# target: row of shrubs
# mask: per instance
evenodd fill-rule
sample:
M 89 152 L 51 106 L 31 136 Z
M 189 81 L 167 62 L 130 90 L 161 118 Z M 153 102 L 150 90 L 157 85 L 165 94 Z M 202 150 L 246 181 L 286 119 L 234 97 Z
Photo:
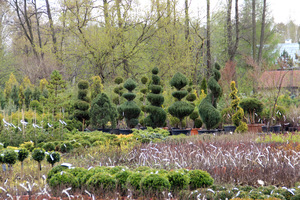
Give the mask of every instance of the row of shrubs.
M 74 168 L 70 169 L 63 166 L 56 166 L 50 170 L 47 176 L 47 181 L 53 192 L 54 193 L 60 194 L 60 191 L 68 187 L 71 187 L 73 192 L 84 191 L 89 191 L 98 196 L 103 196 L 115 194 L 117 192 L 122 196 L 126 195 L 141 196 L 155 196 L 159 197 L 167 192 L 176 193 L 182 190 L 194 190 L 198 188 L 204 188 L 212 185 L 214 181 L 210 174 L 205 171 L 199 170 L 192 170 L 182 169 L 174 171 L 168 171 L 163 169 L 159 170 L 154 169 L 144 166 L 131 170 L 126 167 L 119 166 L 113 167 L 97 167 L 89 169 L 81 168 Z

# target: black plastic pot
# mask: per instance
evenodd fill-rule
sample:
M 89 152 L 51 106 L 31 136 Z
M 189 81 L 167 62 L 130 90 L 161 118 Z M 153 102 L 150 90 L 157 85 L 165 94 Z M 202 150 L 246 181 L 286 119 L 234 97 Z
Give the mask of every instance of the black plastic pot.
M 230 125 L 226 126 L 224 126 L 224 131 L 227 132 L 234 132 L 236 130 L 236 126 Z
M 130 129 L 119 129 L 119 134 L 126 135 L 128 135 L 132 133 L 133 131 Z
M 105 128 L 99 128 L 96 130 L 101 131 L 106 133 L 110 133 L 111 131 L 111 129 Z
M 172 135 L 177 135 L 182 134 L 189 135 L 191 130 L 189 129 L 172 129 L 171 132 Z
M 198 130 L 198 134 L 202 134 L 206 133 L 210 134 L 217 133 L 220 131 L 217 129 L 208 130 L 204 129 L 200 129 L 202 130 Z
M 276 126 L 271 126 L 270 128 L 270 132 L 276 133 L 280 133 L 281 125 L 274 125 Z

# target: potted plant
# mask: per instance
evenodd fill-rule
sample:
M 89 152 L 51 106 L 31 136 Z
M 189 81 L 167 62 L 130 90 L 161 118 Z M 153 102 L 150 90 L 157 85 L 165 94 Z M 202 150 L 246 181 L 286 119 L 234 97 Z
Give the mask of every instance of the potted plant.
M 262 128 L 263 124 L 256 123 L 259 118 L 258 117 L 260 113 L 261 113 L 263 109 L 263 105 L 262 102 L 255 98 L 249 97 L 248 98 L 242 99 L 240 103 L 240 105 L 244 111 L 248 114 L 248 124 L 247 124 L 249 133 L 250 132 L 256 132 L 254 133 L 261 132 L 262 132 Z
M 161 127 L 165 126 L 165 123 L 167 115 L 163 108 L 162 109 L 162 105 L 164 102 L 164 98 L 161 94 L 162 90 L 162 88 L 160 85 L 160 77 L 157 75 L 159 71 L 157 67 L 154 67 L 152 71 L 152 82 L 150 86 L 149 85 L 150 92 L 147 96 L 147 100 L 152 104 L 148 106 L 147 105 L 146 110 L 149 114 L 144 120 L 145 125 L 147 126 L 151 126 L 152 128 Z
M 98 128 L 100 127 L 99 131 L 107 132 L 111 132 L 109 128 L 116 128 L 117 111 L 115 107 L 111 102 L 107 95 L 104 93 L 100 93 L 93 99 L 90 111 L 90 122 L 93 127 L 97 127 Z M 105 127 L 110 121 L 111 127 Z
M 220 97 L 222 92 L 221 89 L 220 85 L 218 84 L 219 78 L 220 80 L 221 75 L 219 71 L 220 69 L 220 65 L 216 62 L 213 72 L 212 76 L 209 78 L 208 83 L 208 87 L 210 90 L 212 92 L 208 94 L 200 103 L 198 108 L 200 116 L 202 121 L 205 125 L 207 130 L 205 131 L 206 130 L 201 130 L 201 134 L 203 132 L 210 132 L 212 131 L 207 131 L 209 130 L 217 128 L 221 120 L 221 115 L 219 111 L 217 109 L 217 102 Z
M 168 112 L 173 116 L 178 118 L 180 121 L 179 130 L 172 130 L 172 134 L 176 134 L 183 133 L 188 134 L 190 130 L 182 130 L 182 120 L 193 112 L 194 108 L 194 106 L 193 105 L 181 100 L 188 94 L 187 90 L 182 89 L 187 85 L 188 81 L 187 79 L 182 73 L 178 72 L 171 78 L 170 85 L 176 88 L 176 91 L 172 93 L 172 96 L 178 101 L 176 101 L 168 108 Z
M 136 96 L 132 91 L 136 88 L 137 84 L 130 78 L 128 79 L 127 79 L 123 86 L 125 88 L 128 90 L 128 93 L 124 93 L 123 96 L 127 101 L 121 105 L 119 106 L 118 110 L 119 114 L 123 115 L 125 118 L 127 125 L 128 128 L 133 128 L 139 123 L 138 118 L 140 114 L 141 110 L 133 100 L 134 100 Z M 120 133 L 124 134 L 128 134 L 132 132 L 131 130 L 124 130 L 124 131 L 120 129 Z

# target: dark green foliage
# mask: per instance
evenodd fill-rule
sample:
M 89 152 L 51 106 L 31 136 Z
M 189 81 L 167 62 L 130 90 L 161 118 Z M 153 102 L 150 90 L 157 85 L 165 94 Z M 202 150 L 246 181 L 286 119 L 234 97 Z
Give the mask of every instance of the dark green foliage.
M 127 170 L 121 170 L 121 171 L 115 174 L 115 177 L 118 189 L 123 193 L 125 193 L 127 189 L 126 186 L 126 182 L 128 178 L 132 173 L 131 171 Z
M 27 110 L 29 107 L 32 96 L 32 92 L 30 88 L 28 86 L 24 93 L 25 99 L 25 103 Z
M 22 162 L 28 157 L 29 154 L 29 151 L 27 149 L 23 148 L 21 148 L 20 150 L 19 148 L 18 155 L 18 159 L 21 163 Z
M 88 110 L 89 108 L 89 103 L 88 103 L 84 101 L 79 100 L 74 103 L 74 108 L 80 110 Z
M 46 151 L 54 151 L 55 150 L 55 146 L 54 143 L 50 142 L 46 143 L 41 147 Z
M 39 101 L 35 100 L 31 101 L 30 100 L 30 105 L 29 106 L 32 110 L 36 110 L 37 113 L 42 114 L 43 112 L 42 106 L 41 105 Z
M 39 148 L 35 148 L 32 152 L 32 157 L 35 161 L 40 162 L 43 160 L 44 160 L 45 156 L 45 151 L 43 149 Z
M 195 110 L 189 115 L 190 119 L 192 119 L 194 122 L 199 116 L 199 115 L 197 111 Z
M 32 99 L 35 100 L 40 101 L 41 92 L 38 87 L 35 87 L 32 95 Z
M 208 85 L 208 86 L 211 91 L 211 93 L 209 94 L 203 99 L 198 108 L 199 109 L 199 113 L 201 117 L 202 121 L 206 126 L 207 129 L 211 129 L 217 127 L 221 120 L 221 115 L 219 111 L 217 109 L 217 102 L 220 97 L 221 93 L 221 88 L 219 84 L 218 83 L 219 80 L 221 75 L 219 71 L 220 66 L 218 64 L 214 64 L 216 68 L 213 69 L 213 76 L 209 78 Z
M 143 94 L 146 94 L 148 92 L 147 88 L 144 88 L 139 91 Z M 142 98 L 143 98 L 143 97 L 142 96 Z
M 61 173 L 57 173 L 53 175 L 49 181 L 49 186 L 53 189 L 59 188 L 61 187 L 66 188 L 70 187 L 75 188 L 77 188 L 79 185 L 78 181 L 75 176 L 70 173 L 65 171 L 61 171 Z
M 90 86 L 89 85 L 88 81 L 84 80 L 82 80 L 78 82 L 78 88 L 84 90 L 82 89 L 86 89 Z
M 240 105 L 245 112 L 250 116 L 250 119 L 251 123 L 255 123 L 255 121 L 253 117 L 254 115 L 254 113 L 260 114 L 261 113 L 263 109 L 263 105 L 262 102 L 255 98 L 245 98 L 240 101 Z
M 52 151 L 50 152 L 46 155 L 46 158 L 47 162 L 51 164 L 52 166 L 53 167 L 55 163 L 59 162 L 61 157 L 60 158 L 60 154 L 61 153 Z
M 171 190 L 174 191 L 178 191 L 183 189 L 187 189 L 190 181 L 188 175 L 181 172 L 175 171 L 170 171 L 167 176 L 168 180 L 169 180 L 171 186 Z
M 47 99 L 49 96 L 47 88 L 45 88 L 42 93 L 42 96 Z
M 88 89 L 79 89 L 78 92 L 77 98 L 80 100 L 89 102 L 89 98 L 87 97 L 88 91 Z
M 14 105 L 18 108 L 19 108 L 19 99 L 18 90 L 16 85 L 14 85 L 11 92 L 11 98 L 13 101 Z
M 123 94 L 123 96 L 128 98 L 126 102 L 119 106 L 118 109 L 119 115 L 124 116 L 126 120 L 127 126 L 130 128 L 134 128 L 138 123 L 138 118 L 141 111 L 141 110 L 136 104 L 133 100 L 134 98 L 132 97 L 136 95 L 131 92 L 136 88 L 137 84 L 131 79 L 129 78 L 124 84 L 124 89 L 125 87 L 128 91 L 128 93 Z
M 203 123 L 202 124 L 202 120 L 200 118 L 197 118 L 196 120 L 195 118 L 194 125 L 196 128 L 201 128 Z
M 300 193 L 297 194 L 291 197 L 291 200 L 300 200 Z
M 170 85 L 174 87 L 178 90 L 180 90 L 187 85 L 188 81 L 186 77 L 186 76 L 179 72 L 177 72 L 172 78 L 170 82 Z
M 195 94 L 191 93 L 187 95 L 189 96 L 186 97 L 186 100 L 191 102 L 195 101 L 197 97 L 196 96 Z
M 0 106 L 2 110 L 4 109 L 6 105 L 6 101 L 5 96 L 2 90 L 0 88 Z
M 208 172 L 200 170 L 191 170 L 193 171 L 189 171 L 190 181 L 190 189 L 195 190 L 193 189 L 201 188 L 205 187 L 210 186 L 212 185 L 214 181 L 213 179 Z
M 107 192 L 115 189 L 116 187 L 116 181 L 114 177 L 109 174 L 104 172 L 99 172 L 101 173 L 97 173 L 90 178 L 86 183 L 89 189 L 96 190 L 100 189 L 101 191 L 105 191 Z
M 194 108 L 190 103 L 185 102 L 181 101 L 176 101 L 178 102 L 174 102 L 168 109 L 168 112 L 173 116 L 178 118 L 181 122 L 182 121 L 184 117 L 188 116 L 193 112 Z
M 205 78 L 203 78 L 201 82 L 200 88 L 200 92 L 202 89 L 206 95 L 207 93 L 207 83 Z
M 5 163 L 11 165 L 15 164 L 17 160 L 18 155 L 17 154 L 14 150 L 9 149 L 5 149 L 7 150 L 4 150 L 3 155 L 3 163 Z
M 126 183 L 127 187 L 131 188 L 132 189 L 138 191 L 136 190 L 140 190 L 140 184 L 142 179 L 145 175 L 144 173 L 136 172 L 132 173 L 130 173 L 132 174 L 128 176 Z
M 192 90 L 192 87 L 188 87 L 187 90 L 189 94 Z
M 158 74 L 158 69 L 156 66 L 152 71 L 153 75 L 152 76 L 152 84 L 148 87 L 151 91 L 147 96 L 147 100 L 152 104 L 146 107 L 146 112 L 150 113 L 149 114 L 144 120 L 144 124 L 147 126 L 151 126 L 152 128 L 161 127 L 165 125 L 166 116 L 166 112 L 161 107 L 164 101 L 164 97 L 160 94 L 162 90 L 162 88 L 160 85 L 160 78 L 155 74 Z
M 73 146 L 70 142 L 65 142 L 61 144 L 60 147 L 60 151 L 63 153 L 68 153 L 72 150 L 73 150 L 74 147 Z
M 96 98 L 93 100 L 90 111 L 91 121 L 91 125 L 95 127 L 100 127 L 104 128 L 107 123 L 110 122 L 111 122 L 112 126 L 112 128 L 115 128 L 116 124 L 117 112 L 116 107 L 111 104 L 110 100 L 106 94 L 104 93 L 100 93 L 102 94 L 98 94 Z
M 141 79 L 141 83 L 145 85 L 148 81 L 148 78 L 145 76 L 144 75 Z
M 121 77 L 116 77 L 114 81 L 115 83 L 119 85 L 119 84 L 123 83 L 123 78 Z
M 59 165 L 54 167 L 48 172 L 47 177 L 47 182 L 48 184 L 50 180 L 56 173 L 60 173 L 62 171 L 66 171 L 68 168 L 65 166 L 64 166 Z
M 163 192 L 163 191 L 167 191 L 169 190 L 171 186 L 168 180 L 165 176 L 158 174 L 149 174 L 141 180 L 141 184 L 140 186 L 143 193 L 148 194 L 155 194 L 155 193 L 159 194 Z
M 176 91 L 172 93 L 173 98 L 174 97 L 179 101 L 185 97 L 186 95 L 187 97 L 188 92 L 185 90 L 181 90 L 183 91 Z
M 135 99 L 136 95 L 137 94 L 131 93 L 126 93 L 122 95 L 127 101 L 131 101 Z
M 88 108 L 89 110 L 89 98 L 87 97 L 89 84 L 88 83 L 87 81 L 81 80 L 78 84 L 78 99 L 75 103 L 74 106 L 75 110 L 74 113 L 74 117 L 82 123 L 83 123 L 83 127 L 81 128 L 84 128 L 84 126 L 90 118 Z

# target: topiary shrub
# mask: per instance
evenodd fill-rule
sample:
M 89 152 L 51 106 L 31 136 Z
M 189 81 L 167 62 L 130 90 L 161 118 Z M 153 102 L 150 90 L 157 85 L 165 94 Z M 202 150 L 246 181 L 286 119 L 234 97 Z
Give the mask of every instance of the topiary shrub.
M 221 76 L 220 71 L 219 73 L 220 68 L 219 64 L 215 63 L 215 67 L 213 70 L 213 75 L 209 78 L 208 83 L 208 88 L 210 89 L 211 93 L 206 96 L 199 105 L 198 110 L 203 123 L 205 124 L 207 129 L 212 129 L 217 127 L 221 120 L 221 116 L 219 111 L 217 109 L 217 102 L 221 95 L 221 88 L 218 82 Z
M 92 191 L 97 194 L 102 193 L 106 193 L 110 191 L 114 191 L 116 188 L 116 180 L 113 176 L 108 173 L 102 172 L 98 173 L 97 173 L 91 177 L 89 179 L 86 184 L 87 184 L 89 190 Z
M 125 194 L 127 190 L 126 183 L 128 178 L 132 173 L 131 171 L 127 170 L 123 170 L 115 174 L 116 184 L 117 184 L 117 188 L 120 192 L 122 195 L 126 195 Z
M 64 153 L 68 153 L 72 151 L 74 147 L 73 146 L 70 142 L 65 142 L 61 144 L 59 150 L 60 148 L 60 152 Z
M 230 85 L 231 90 L 230 97 L 232 99 L 231 103 L 231 107 L 234 112 L 234 113 L 232 116 L 232 121 L 236 128 L 235 132 L 242 133 L 242 132 L 246 132 L 248 129 L 248 128 L 245 122 L 241 121 L 244 119 L 244 111 L 239 105 L 240 98 L 237 95 L 238 90 L 237 89 L 235 85 L 235 81 L 232 81 Z
M 241 100 L 240 105 L 245 112 L 248 113 L 249 119 L 250 119 L 250 123 L 253 124 L 255 123 L 255 112 L 258 116 L 262 111 L 263 110 L 263 106 L 262 102 L 255 98 L 246 98 Z
M 54 166 L 54 164 L 60 161 L 60 154 L 61 153 L 57 152 L 51 151 L 53 152 L 50 152 L 46 154 L 46 158 L 47 162 L 51 164 L 53 168 Z
M 150 174 L 143 178 L 142 177 L 140 188 L 144 195 L 151 196 L 156 196 L 159 198 L 160 198 L 163 191 L 167 191 L 169 190 L 171 186 L 168 180 L 165 176 L 158 174 Z
M 59 165 L 54 167 L 47 173 L 47 183 L 49 183 L 50 179 L 57 173 L 61 173 L 59 172 L 68 170 L 68 167 Z
M 187 189 L 189 185 L 190 180 L 188 175 L 181 172 L 175 171 L 170 171 L 167 176 L 167 177 L 169 181 L 171 186 L 171 190 L 174 191 L 178 191 L 183 189 Z
M 134 191 L 138 193 L 139 189 L 140 191 L 140 186 L 142 178 L 146 176 L 146 174 L 144 173 L 138 172 L 134 172 L 130 174 L 127 179 L 126 182 L 127 187 Z
M 89 84 L 88 83 L 87 81 L 83 80 L 82 80 L 78 82 L 78 100 L 75 102 L 74 107 L 75 108 L 74 113 L 74 117 L 82 123 L 82 130 L 83 132 L 86 123 L 88 123 L 89 118 L 90 120 L 89 111 L 88 113 L 90 99 L 87 97 Z
M 144 120 L 144 122 L 146 126 L 150 126 L 153 128 L 165 126 L 166 116 L 167 118 L 166 112 L 163 110 L 162 105 L 164 102 L 164 98 L 161 94 L 162 90 L 162 88 L 160 85 L 160 77 L 156 74 L 158 74 L 158 69 L 156 66 L 152 71 L 152 84 L 149 86 L 150 92 L 147 96 L 147 100 L 152 104 L 146 107 L 146 112 L 150 113 L 149 114 Z
M 205 187 L 210 186 L 212 185 L 214 181 L 213 179 L 208 172 L 200 170 L 192 170 L 188 173 L 190 177 L 190 189 L 195 190 L 193 189 L 201 188 Z
M 127 126 L 130 128 L 134 128 L 138 123 L 138 118 L 141 111 L 141 110 L 136 104 L 133 100 L 134 99 L 136 95 L 133 93 L 132 92 L 136 87 L 137 85 L 133 80 L 129 78 L 124 84 L 124 89 L 125 87 L 128 91 L 128 93 L 123 94 L 123 97 L 128 101 L 119 106 L 118 110 L 119 114 L 124 116 L 126 120 Z
M 55 146 L 54 143 L 50 142 L 49 142 L 45 144 L 41 147 L 46 151 L 54 151 L 55 150 Z
M 43 149 L 39 148 L 35 148 L 32 153 L 32 157 L 34 160 L 38 162 L 38 167 L 40 171 L 41 169 L 41 161 L 43 161 L 45 157 L 45 151 Z
M 91 125 L 96 128 L 98 128 L 100 127 L 104 129 L 106 124 L 109 122 L 111 122 L 112 129 L 113 128 L 115 128 L 116 124 L 117 115 L 117 111 L 115 107 L 116 106 L 113 106 L 110 100 L 106 94 L 104 93 L 100 93 L 102 94 L 98 94 L 94 100 L 92 101 L 91 110 L 90 108 Z
M 79 184 L 77 179 L 74 175 L 70 173 L 65 171 L 61 171 L 61 172 L 54 174 L 49 181 L 49 185 L 53 192 L 57 194 L 61 193 L 59 191 L 59 190 L 71 187 L 73 190 L 79 187 Z
M 16 163 L 18 155 L 17 154 L 14 150 L 10 149 L 7 149 L 3 151 L 3 163 L 10 165 L 14 165 Z
M 171 78 L 170 85 L 176 88 L 177 91 L 173 92 L 172 95 L 174 97 L 178 100 L 168 108 L 168 111 L 172 116 L 177 117 L 180 121 L 180 128 L 182 128 L 182 121 L 184 118 L 184 117 L 188 116 L 193 112 L 194 108 L 194 106 L 189 103 L 182 101 L 181 100 L 189 93 L 185 90 L 181 90 L 187 85 L 187 79 L 182 73 L 178 72 Z
M 94 76 L 92 77 L 91 92 L 91 100 L 92 100 L 99 94 L 103 91 L 103 85 L 100 77 L 98 76 Z
M 196 128 L 201 128 L 203 123 L 202 124 L 202 120 L 200 118 L 197 118 L 196 120 L 195 118 L 194 125 Z
M 29 152 L 26 148 L 22 148 L 18 150 L 18 159 L 21 163 L 21 172 L 23 176 L 23 162 L 27 157 L 28 159 Z

